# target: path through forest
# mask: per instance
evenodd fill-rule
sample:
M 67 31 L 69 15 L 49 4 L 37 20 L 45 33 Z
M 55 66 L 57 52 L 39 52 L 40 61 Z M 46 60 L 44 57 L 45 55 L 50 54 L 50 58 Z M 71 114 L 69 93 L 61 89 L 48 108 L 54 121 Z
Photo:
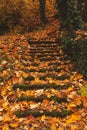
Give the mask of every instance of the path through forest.
M 76 71 L 73 64 L 68 56 L 63 53 L 60 43 L 51 40 L 51 41 L 42 40 L 34 41 L 31 40 L 27 42 L 25 36 L 21 35 L 7 35 L 0 37 L 0 63 L 1 61 L 0 68 L 0 96 L 0 129 L 3 130 L 14 130 L 12 129 L 19 130 L 87 130 L 87 98 L 80 95 L 79 89 L 81 89 L 86 83 L 83 78 L 83 76 Z M 42 34 L 37 31 L 40 36 Z

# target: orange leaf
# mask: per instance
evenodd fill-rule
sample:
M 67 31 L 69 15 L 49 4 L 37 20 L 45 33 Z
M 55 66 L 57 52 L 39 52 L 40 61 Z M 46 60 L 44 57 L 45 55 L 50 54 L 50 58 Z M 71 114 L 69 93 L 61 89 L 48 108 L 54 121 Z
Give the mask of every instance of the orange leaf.
M 81 116 L 80 115 L 76 115 L 72 114 L 66 121 L 67 124 L 69 124 L 77 121 L 81 119 Z
M 41 118 L 41 121 L 44 121 L 46 117 L 44 114 Z
M 34 130 L 34 128 L 32 127 L 27 130 Z
M 18 127 L 19 124 L 17 123 L 10 123 L 10 127 L 14 128 Z
M 52 129 L 50 130 L 57 130 L 56 125 L 53 123 L 50 128 Z
M 9 125 L 4 125 L 2 128 L 2 130 L 10 130 L 8 126 Z

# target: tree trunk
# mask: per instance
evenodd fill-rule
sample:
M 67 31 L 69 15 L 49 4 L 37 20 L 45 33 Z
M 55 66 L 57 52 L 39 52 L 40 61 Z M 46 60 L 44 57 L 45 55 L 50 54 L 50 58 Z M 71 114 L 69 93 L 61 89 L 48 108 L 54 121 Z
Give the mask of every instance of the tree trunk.
M 58 12 L 58 15 L 61 20 L 62 20 L 66 19 L 67 15 L 67 0 L 56 0 L 56 4 Z
M 46 13 L 45 8 L 46 4 L 46 0 L 39 0 L 39 5 L 40 3 L 39 7 L 40 15 L 40 19 L 42 23 L 46 24 L 47 20 L 46 19 Z
M 87 0 L 85 1 L 84 1 L 83 5 L 82 14 L 84 21 L 87 21 Z

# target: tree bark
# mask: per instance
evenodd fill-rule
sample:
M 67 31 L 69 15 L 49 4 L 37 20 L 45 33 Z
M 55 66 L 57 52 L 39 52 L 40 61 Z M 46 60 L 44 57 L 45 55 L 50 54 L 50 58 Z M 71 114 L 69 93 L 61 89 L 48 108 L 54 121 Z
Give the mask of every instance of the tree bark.
M 58 12 L 58 16 L 59 16 L 61 20 L 66 19 L 67 15 L 67 0 L 56 0 L 56 4 Z
M 45 24 L 47 22 L 46 15 L 45 6 L 46 8 L 46 0 L 39 0 L 39 2 L 40 6 L 39 4 L 40 17 L 41 22 Z

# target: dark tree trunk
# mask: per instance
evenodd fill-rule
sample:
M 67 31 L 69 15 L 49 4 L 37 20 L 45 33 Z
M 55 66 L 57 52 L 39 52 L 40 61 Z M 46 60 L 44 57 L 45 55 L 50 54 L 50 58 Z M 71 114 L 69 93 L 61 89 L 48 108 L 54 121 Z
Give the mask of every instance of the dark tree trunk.
M 85 1 L 84 1 L 83 5 L 82 14 L 84 21 L 87 21 L 87 0 Z
M 67 15 L 67 0 L 56 0 L 56 2 L 58 13 L 59 18 L 62 20 L 66 19 Z
M 46 24 L 47 21 L 46 16 L 45 5 L 46 7 L 46 0 L 39 0 L 39 5 L 40 3 L 39 7 L 40 13 L 40 19 L 42 23 Z

